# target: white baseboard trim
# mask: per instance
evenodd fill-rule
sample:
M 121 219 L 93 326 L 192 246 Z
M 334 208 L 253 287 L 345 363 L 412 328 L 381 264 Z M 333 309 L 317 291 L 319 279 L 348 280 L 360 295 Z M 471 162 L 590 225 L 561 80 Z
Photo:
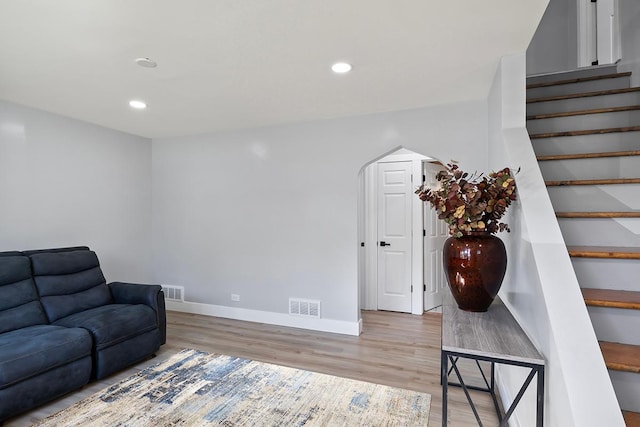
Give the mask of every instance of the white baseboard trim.
M 216 305 L 191 302 L 186 302 L 166 301 L 166 306 L 167 310 L 218 317 L 290 327 L 349 335 L 359 336 L 362 330 L 362 319 L 352 322 L 329 319 L 306 318 L 287 314 L 257 310 Z

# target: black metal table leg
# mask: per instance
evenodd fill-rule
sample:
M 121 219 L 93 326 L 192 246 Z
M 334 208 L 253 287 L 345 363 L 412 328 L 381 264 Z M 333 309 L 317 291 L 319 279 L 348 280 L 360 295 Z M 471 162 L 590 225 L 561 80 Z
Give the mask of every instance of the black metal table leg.
M 536 427 L 543 427 L 544 419 L 544 367 L 540 365 L 537 369 L 537 398 L 536 421 Z
M 513 414 L 516 408 L 532 381 L 534 376 L 537 376 L 536 393 L 537 400 L 536 417 L 536 427 L 543 427 L 544 417 L 544 366 L 531 364 L 526 362 L 518 362 L 474 355 L 463 355 L 459 353 L 441 350 L 441 382 L 443 389 L 443 426 L 447 426 L 447 398 L 449 386 L 461 387 L 474 414 L 479 426 L 483 425 L 469 391 L 474 390 L 490 393 L 498 418 L 499 426 L 507 426 L 508 421 Z M 505 408 L 506 412 L 502 412 L 497 398 L 495 378 L 495 367 L 496 363 L 530 368 L 529 373 L 515 397 L 509 408 Z M 476 386 L 466 385 L 456 364 L 460 358 L 474 360 L 479 369 L 486 388 Z M 485 361 L 490 363 L 491 371 L 488 379 L 478 361 Z M 458 383 L 448 381 L 451 372 L 455 373 Z
M 447 396 L 448 390 L 448 356 L 446 352 L 442 350 L 441 355 L 441 382 L 443 391 L 442 396 L 442 426 L 445 427 L 447 426 Z
M 464 392 L 468 402 L 480 427 L 483 427 L 483 424 L 478 413 L 474 403 L 470 395 L 469 390 L 463 380 L 456 363 L 452 361 L 452 367 L 458 379 L 459 384 L 462 388 Z

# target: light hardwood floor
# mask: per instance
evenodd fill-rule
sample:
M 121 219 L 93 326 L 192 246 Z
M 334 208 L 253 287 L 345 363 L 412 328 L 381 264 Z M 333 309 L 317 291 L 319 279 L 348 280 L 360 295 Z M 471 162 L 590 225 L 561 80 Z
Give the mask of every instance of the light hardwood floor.
M 219 353 L 382 384 L 430 393 L 432 398 L 429 426 L 440 426 L 442 422 L 442 404 L 440 380 L 440 343 L 441 315 L 432 313 L 421 316 L 387 312 L 363 311 L 363 333 L 358 337 L 333 334 L 168 311 L 167 344 L 162 346 L 156 357 L 97 383 L 93 383 L 58 400 L 6 422 L 4 427 L 27 426 L 103 388 L 113 384 L 148 366 L 164 360 L 185 348 L 194 348 L 214 353 Z M 477 426 L 476 421 L 461 389 L 449 388 L 449 426 Z M 484 424 L 489 426 L 498 424 L 489 394 L 480 392 L 471 392 Z M 464 378 L 479 377 L 471 366 L 466 366 Z

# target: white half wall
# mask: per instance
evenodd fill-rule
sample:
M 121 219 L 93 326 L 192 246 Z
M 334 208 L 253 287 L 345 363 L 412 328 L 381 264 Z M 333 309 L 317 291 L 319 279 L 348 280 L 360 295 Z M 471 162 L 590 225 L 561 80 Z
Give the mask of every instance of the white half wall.
M 358 174 L 364 165 L 400 146 L 418 153 L 448 161 L 454 156 L 469 168 L 484 168 L 487 163 L 487 107 L 485 101 L 355 117 L 153 141 L 153 280 L 159 283 L 185 286 L 185 297 L 188 302 L 265 312 L 288 313 L 288 299 L 292 297 L 321 300 L 321 318 L 357 324 L 359 319 L 358 300 Z M 231 301 L 231 293 L 240 295 L 240 302 Z
M 525 55 L 504 57 L 497 72 L 489 99 L 489 140 L 490 168 L 496 170 L 506 166 L 522 169 L 516 177 L 519 199 L 513 206 L 508 219 L 512 232 L 500 234 L 506 245 L 509 263 L 500 296 L 545 358 L 546 366 L 545 425 L 575 427 L 625 426 L 579 287 L 577 280 L 525 127 Z M 497 371 L 501 394 L 507 408 L 515 396 L 526 375 L 522 368 L 502 367 Z M 535 418 L 535 394 L 533 388 L 526 393 L 517 410 L 512 425 L 533 426 Z
M 528 75 L 535 74 L 571 70 L 577 68 L 578 60 L 578 42 L 577 37 L 578 29 L 576 0 L 550 0 L 546 10 L 526 51 L 527 71 Z
M 87 245 L 96 251 L 108 281 L 148 282 L 150 278 L 151 208 L 151 140 L 6 102 L 0 100 L 0 250 L 22 250 L 81 245 Z

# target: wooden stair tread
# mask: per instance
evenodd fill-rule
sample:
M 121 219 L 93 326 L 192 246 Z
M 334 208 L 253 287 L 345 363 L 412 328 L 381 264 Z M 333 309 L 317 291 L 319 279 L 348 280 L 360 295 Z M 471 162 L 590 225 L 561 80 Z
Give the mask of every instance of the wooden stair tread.
M 619 133 L 626 132 L 633 132 L 640 131 L 640 126 L 630 126 L 626 127 L 609 128 L 601 129 L 595 129 L 572 131 L 567 131 L 551 132 L 536 134 L 529 134 L 530 139 L 537 139 L 558 137 L 577 136 L 597 134 Z
M 572 111 L 566 112 L 550 113 L 531 115 L 526 117 L 526 120 L 536 120 L 554 118 L 596 114 L 618 112 L 633 111 L 640 110 L 640 105 L 631 105 L 627 106 L 612 107 L 593 109 Z
M 606 307 L 628 309 L 633 309 L 640 310 L 640 292 L 634 291 L 600 289 L 582 288 L 582 294 L 587 305 L 592 306 Z
M 628 212 L 630 211 L 619 212 L 615 212 L 556 212 L 556 217 L 559 218 L 640 218 L 640 211 Z
M 631 72 L 623 72 L 621 73 L 616 73 L 584 77 L 575 78 L 563 80 L 529 84 L 526 87 L 526 89 L 530 89 L 544 87 L 584 82 L 589 81 L 601 80 L 605 79 L 627 77 L 631 75 Z
M 613 370 L 637 373 L 640 373 L 640 346 L 636 345 L 600 341 L 600 347 L 604 357 L 607 368 Z
M 640 427 L 640 413 L 628 411 L 623 411 L 623 416 L 625 421 L 626 427 Z
M 599 179 L 577 180 L 567 180 L 545 181 L 546 186 L 557 186 L 580 185 L 607 185 L 630 184 L 640 184 L 640 178 L 616 178 L 614 179 Z
M 534 103 L 554 101 L 590 97 L 612 95 L 622 94 L 626 93 L 635 92 L 640 92 L 640 87 L 632 87 L 630 88 L 612 89 L 599 91 L 587 92 L 572 94 L 559 95 L 527 99 L 526 103 Z
M 640 156 L 640 150 L 629 150 L 627 151 L 601 152 L 593 153 L 560 154 L 554 155 L 545 155 L 537 156 L 537 161 L 565 160 L 576 159 L 583 159 L 600 158 L 615 157 Z
M 568 246 L 569 255 L 572 257 L 585 258 L 597 258 L 620 259 L 640 259 L 640 247 L 620 247 L 598 246 Z

